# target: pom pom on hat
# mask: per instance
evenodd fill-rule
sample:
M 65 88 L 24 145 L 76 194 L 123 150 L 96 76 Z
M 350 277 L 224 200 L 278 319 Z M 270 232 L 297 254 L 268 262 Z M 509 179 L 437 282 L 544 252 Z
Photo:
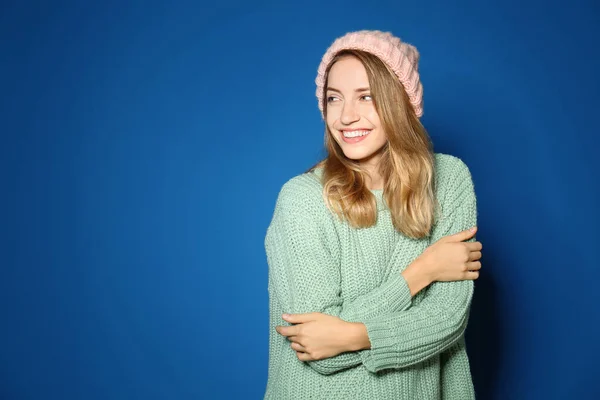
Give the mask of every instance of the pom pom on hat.
M 337 38 L 327 50 L 322 59 L 318 69 L 318 74 L 315 82 L 317 86 L 316 93 L 319 108 L 323 117 L 323 95 L 325 80 L 325 71 L 337 53 L 342 50 L 349 49 L 363 50 L 377 56 L 394 72 L 402 84 L 418 117 L 423 116 L 423 90 L 418 71 L 419 53 L 413 45 L 403 42 L 389 32 L 362 30 L 348 33 L 341 37 Z

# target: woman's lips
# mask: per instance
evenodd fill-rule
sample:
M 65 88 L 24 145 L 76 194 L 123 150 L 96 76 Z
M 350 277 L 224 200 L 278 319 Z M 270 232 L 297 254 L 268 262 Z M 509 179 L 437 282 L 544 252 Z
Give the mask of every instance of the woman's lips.
M 341 131 L 341 135 L 343 140 L 347 143 L 352 144 L 360 142 L 366 138 L 371 132 L 371 130 L 366 130 L 363 129 L 359 130 L 352 130 L 355 131 L 367 131 L 368 133 L 361 136 L 352 137 L 348 137 L 344 136 L 344 131 Z

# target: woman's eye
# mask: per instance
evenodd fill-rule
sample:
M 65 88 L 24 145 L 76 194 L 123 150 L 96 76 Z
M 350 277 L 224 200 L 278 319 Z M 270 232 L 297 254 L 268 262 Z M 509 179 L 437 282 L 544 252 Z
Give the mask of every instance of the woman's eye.
M 369 95 L 364 95 L 360 98 L 365 99 L 368 101 L 371 101 L 372 99 L 373 98 Z
M 327 96 L 327 102 L 329 103 L 333 101 L 335 99 L 337 99 L 333 96 L 329 96 L 328 98 Z

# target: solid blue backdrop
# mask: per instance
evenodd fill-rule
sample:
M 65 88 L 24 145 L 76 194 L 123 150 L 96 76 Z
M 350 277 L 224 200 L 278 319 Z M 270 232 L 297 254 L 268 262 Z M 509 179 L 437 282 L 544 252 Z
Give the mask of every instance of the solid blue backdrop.
M 323 157 L 323 127 L 314 93 L 314 80 L 321 55 L 335 38 L 355 29 L 388 30 L 419 48 L 421 77 L 424 87 L 424 123 L 437 151 L 461 157 L 472 172 L 479 204 L 479 239 L 483 244 L 483 275 L 477 283 L 467 339 L 478 399 L 600 399 L 598 284 L 598 202 L 597 110 L 600 105 L 598 5 L 592 1 L 550 2 L 546 1 L 432 2 L 264 2 L 214 4 L 151 2 L 4 2 L 0 8 L 2 236 L 0 399 L 261 399 L 267 379 L 268 325 L 267 265 L 263 242 L 280 186 Z

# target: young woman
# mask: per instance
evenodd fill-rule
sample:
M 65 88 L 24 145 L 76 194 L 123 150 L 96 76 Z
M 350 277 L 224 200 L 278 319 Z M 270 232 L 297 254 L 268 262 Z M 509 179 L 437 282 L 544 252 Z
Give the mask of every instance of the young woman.
M 478 278 L 482 245 L 474 239 L 477 212 L 474 188 L 469 168 L 457 157 L 433 152 L 431 141 L 419 119 L 422 114 L 422 89 L 417 68 L 419 55 L 415 47 L 388 33 L 377 31 L 357 31 L 337 39 L 325 53 L 318 70 L 316 93 L 325 123 L 326 158 L 302 174 L 289 179 L 281 189 L 264 242 L 269 266 L 270 332 L 268 382 L 264 399 L 465 399 L 475 398 L 464 339 L 474 286 L 473 281 Z

